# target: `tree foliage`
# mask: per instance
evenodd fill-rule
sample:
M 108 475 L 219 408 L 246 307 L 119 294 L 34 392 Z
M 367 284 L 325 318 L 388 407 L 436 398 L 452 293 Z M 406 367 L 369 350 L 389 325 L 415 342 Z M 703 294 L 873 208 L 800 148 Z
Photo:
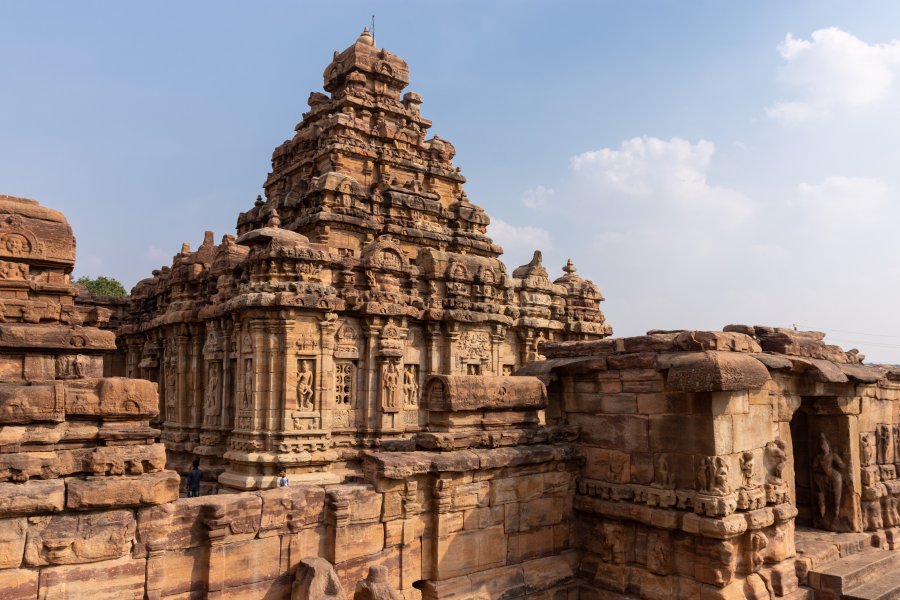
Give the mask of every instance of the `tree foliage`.
M 99 276 L 94 278 L 82 276 L 75 282 L 85 286 L 90 294 L 94 296 L 115 298 L 126 297 L 128 294 L 121 282 L 114 278 L 108 278 L 104 276 Z

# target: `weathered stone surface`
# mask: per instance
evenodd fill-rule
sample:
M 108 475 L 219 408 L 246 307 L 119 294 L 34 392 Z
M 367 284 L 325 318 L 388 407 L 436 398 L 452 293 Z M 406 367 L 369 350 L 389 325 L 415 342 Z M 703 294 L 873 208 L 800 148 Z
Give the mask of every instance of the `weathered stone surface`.
M 71 478 L 66 481 L 67 495 L 66 508 L 79 510 L 125 506 L 135 506 L 167 503 L 177 498 L 180 479 L 176 472 L 164 471 L 159 473 L 152 473 L 139 476 L 93 477 L 85 479 Z
M 33 480 L 22 483 L 0 483 L 0 515 L 8 516 L 37 514 L 47 512 L 57 512 L 62 510 L 65 502 L 65 483 L 61 480 L 53 480 L 43 481 Z
M 291 600 L 348 600 L 340 580 L 337 576 L 332 565 L 325 558 L 313 557 L 308 557 L 301 560 L 297 568 L 295 579 L 292 587 Z
M 28 536 L 25 551 L 25 565 L 32 566 L 77 564 L 123 557 L 131 551 L 135 530 L 134 516 L 130 511 L 113 510 L 89 514 L 59 515 L 29 518 Z
M 0 571 L 0 589 L 3 593 L 4 600 L 33 600 L 37 597 L 38 589 L 38 572 L 30 569 L 5 569 Z
M 196 452 L 227 471 L 205 485 L 244 489 L 268 488 L 283 465 L 291 478 L 338 470 L 318 477 L 338 481 L 358 466 L 349 451 L 413 435 L 426 425 L 426 374 L 462 378 L 449 385 L 447 411 L 541 409 L 547 404 L 541 381 L 508 377 L 523 365 L 538 360 L 547 341 L 600 339 L 612 333 L 599 307 L 604 298 L 597 286 L 578 275 L 571 261 L 552 279 L 538 250 L 529 263 L 510 270 L 500 261 L 501 248 L 488 237 L 489 216 L 466 196 L 463 177 L 452 163 L 456 150 L 449 141 L 426 134 L 431 124 L 420 112 L 421 96 L 403 91 L 409 81 L 406 61 L 378 47 L 367 32 L 326 67 L 325 94 L 314 93 L 293 137 L 276 148 L 263 197 L 238 216 L 236 236 L 226 235 L 218 245 L 209 231 L 196 251 L 185 244 L 170 264 L 135 286 L 120 338 L 127 354 L 126 375 L 154 380 L 159 386 L 167 428 L 162 435 L 174 464 L 188 464 Z M 507 444 L 520 433 L 470 440 L 442 438 L 450 447 Z M 507 416 L 481 416 L 480 429 L 505 429 Z M 528 415 L 529 430 L 541 417 Z M 223 406 L 235 407 L 225 422 Z M 279 352 L 270 351 L 277 336 Z M 444 358 L 433 361 L 437 347 Z
M 427 408 L 432 411 L 443 411 L 500 410 L 538 408 L 543 408 L 547 401 L 546 389 L 543 383 L 536 378 L 520 376 L 515 378 L 454 375 L 433 375 L 426 383 L 424 401 Z
M 0 519 L 0 569 L 18 568 L 22 563 L 26 537 L 27 523 L 25 518 Z
M 39 586 L 42 598 L 65 599 L 75 600 L 81 598 L 88 598 L 100 600 L 142 600 L 144 596 L 146 563 L 142 560 L 133 560 L 129 558 L 120 559 L 84 564 L 48 567 L 41 570 L 39 577 Z
M 680 355 L 673 359 L 667 375 L 667 386 L 678 391 L 689 392 L 755 390 L 763 387 L 769 379 L 768 371 L 758 360 L 744 354 L 709 351 Z
M 402 596 L 389 583 L 387 566 L 382 565 L 370 567 L 369 573 L 365 579 L 358 582 L 355 589 L 353 600 L 403 600 Z

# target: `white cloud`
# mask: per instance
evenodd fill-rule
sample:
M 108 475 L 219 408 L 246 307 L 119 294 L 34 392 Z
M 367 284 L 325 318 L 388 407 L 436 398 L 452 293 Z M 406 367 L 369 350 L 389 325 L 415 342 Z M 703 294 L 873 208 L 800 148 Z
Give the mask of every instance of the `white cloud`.
M 546 230 L 531 226 L 515 226 L 497 218 L 492 218 L 487 234 L 492 237 L 494 242 L 502 246 L 504 250 L 504 260 L 508 266 L 513 267 L 527 263 L 532 257 L 534 250 L 550 250 L 552 246 L 550 235 Z
M 892 91 L 896 77 L 900 71 L 900 40 L 894 40 L 886 44 L 869 44 L 838 28 L 832 27 L 814 31 L 809 40 L 794 37 L 789 33 L 777 47 L 785 63 L 779 76 L 786 85 L 800 89 L 799 99 L 778 101 L 766 110 L 768 117 L 784 122 L 798 122 L 827 117 L 842 109 L 857 109 L 876 105 L 886 99 Z
M 523 193 L 522 197 L 522 201 L 525 206 L 532 209 L 544 208 L 553 198 L 555 193 L 553 189 L 539 185 Z
M 753 211 L 753 205 L 749 198 L 731 189 L 710 185 L 706 176 L 716 147 L 712 142 L 701 140 L 695 143 L 679 138 L 668 140 L 645 136 L 624 141 L 618 149 L 607 148 L 583 153 L 574 157 L 571 162 L 574 171 L 595 187 L 598 193 L 628 202 L 640 202 L 650 208 L 702 220 L 714 215 L 724 224 L 745 221 Z
M 879 179 L 838 176 L 829 176 L 820 184 L 801 183 L 798 187 L 799 197 L 799 204 L 811 221 L 830 229 L 844 228 L 848 225 L 861 225 L 878 223 L 884 218 L 889 198 L 889 187 Z

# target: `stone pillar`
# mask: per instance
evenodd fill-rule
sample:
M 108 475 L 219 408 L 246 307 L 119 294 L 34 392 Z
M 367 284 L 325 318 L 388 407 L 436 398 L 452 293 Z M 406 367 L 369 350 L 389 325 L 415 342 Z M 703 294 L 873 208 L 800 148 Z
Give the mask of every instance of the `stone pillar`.
M 319 322 L 320 334 L 320 347 L 317 390 L 319 401 L 319 409 L 321 416 L 321 429 L 331 432 L 335 402 L 335 366 L 334 361 L 335 335 L 338 321 L 336 313 L 326 313 Z
M 203 330 L 202 326 L 190 326 L 191 338 L 191 360 L 190 387 L 191 409 L 189 422 L 195 436 L 202 425 L 203 405 L 203 394 L 206 384 L 205 378 L 206 372 L 204 359 L 202 353 Z
M 361 422 L 361 431 L 367 434 L 377 427 L 377 420 L 380 412 L 377 408 L 378 402 L 378 387 L 380 375 L 378 371 L 378 362 L 376 357 L 377 345 L 380 329 L 378 325 L 378 319 L 368 320 L 363 330 L 366 340 L 363 363 L 360 368 L 363 372 L 363 385 L 359 395 L 359 401 L 362 409 Z
M 264 428 L 265 409 L 269 392 L 269 340 L 267 334 L 267 325 L 265 321 L 260 319 L 252 319 L 250 323 L 250 333 L 253 347 L 251 377 L 252 375 L 250 407 L 248 408 L 252 411 L 251 428 L 255 433 Z
M 179 427 L 184 428 L 189 424 L 190 402 L 191 397 L 189 384 L 191 376 L 190 371 L 191 367 L 190 358 L 190 337 L 184 329 L 181 329 L 176 337 L 176 371 L 177 375 L 176 386 L 176 420 Z

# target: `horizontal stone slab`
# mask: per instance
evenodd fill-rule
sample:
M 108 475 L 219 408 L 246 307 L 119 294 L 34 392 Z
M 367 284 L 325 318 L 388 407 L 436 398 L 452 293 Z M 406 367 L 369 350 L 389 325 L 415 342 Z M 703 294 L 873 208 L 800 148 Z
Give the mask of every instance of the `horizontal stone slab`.
M 99 378 L 40 383 L 28 385 L 0 383 L 0 424 L 27 424 L 35 422 L 48 422 L 61 423 L 69 416 L 89 416 L 118 419 L 133 419 L 141 417 L 152 417 L 158 415 L 158 398 L 155 384 L 147 380 L 119 378 Z M 148 432 L 145 428 L 137 437 L 146 437 Z M 115 437 L 116 433 L 110 432 L 110 439 Z
M 61 480 L 34 480 L 21 483 L 0 483 L 0 515 L 8 516 L 23 515 L 30 515 L 49 512 L 57 512 L 63 509 L 65 502 L 65 483 Z
M 57 325 L 25 324 L 9 323 L 11 324 L 0 324 L 0 346 L 11 349 L 19 348 L 28 349 L 37 348 L 51 350 L 69 350 L 90 351 L 115 350 L 115 334 L 111 331 L 105 331 L 89 327 L 66 327 Z
M 534 377 L 473 376 L 465 375 L 433 375 L 426 380 L 424 398 L 427 409 L 431 411 L 444 411 L 503 410 L 537 408 L 544 408 L 547 404 L 547 395 L 546 388 L 540 380 Z
M 767 368 L 760 362 L 748 354 L 733 352 L 707 351 L 705 352 L 691 352 L 677 355 L 672 359 L 667 378 L 667 384 L 670 389 L 687 392 L 732 391 L 761 389 L 770 379 Z
M 67 496 L 66 506 L 70 509 L 89 509 L 162 504 L 177 499 L 180 481 L 179 475 L 172 470 L 138 476 L 100 477 L 90 477 L 86 479 L 70 478 L 66 480 Z

